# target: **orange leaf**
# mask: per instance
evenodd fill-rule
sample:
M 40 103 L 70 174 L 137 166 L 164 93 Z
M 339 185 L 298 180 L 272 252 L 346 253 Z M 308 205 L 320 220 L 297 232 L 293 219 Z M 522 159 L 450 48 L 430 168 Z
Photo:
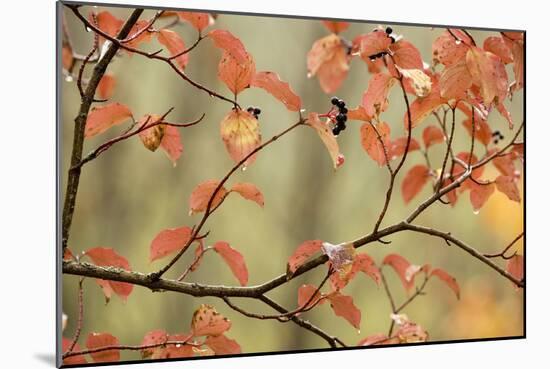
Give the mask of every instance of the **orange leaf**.
M 452 29 L 454 37 L 447 30 L 433 42 L 432 48 L 432 52 L 434 63 L 439 62 L 446 66 L 454 64 L 465 56 L 469 48 L 469 39 L 460 30 Z M 460 38 L 458 42 L 455 37 Z
M 469 186 L 471 187 L 470 196 L 470 201 L 475 212 L 479 211 L 488 200 L 495 190 L 495 186 L 491 183 L 486 185 L 479 185 L 474 182 Z
M 261 136 L 257 119 L 252 116 L 249 112 L 241 110 L 232 110 L 222 121 L 220 125 L 220 132 L 226 148 L 230 156 L 235 162 L 239 162 L 252 153 L 261 143 Z M 246 167 L 255 161 L 256 153 L 248 158 L 244 164 Z
M 206 211 L 208 204 L 210 200 L 213 196 L 215 191 L 219 184 L 219 182 L 215 180 L 209 180 L 199 184 L 193 191 L 190 196 L 190 214 Z M 211 210 L 218 206 L 223 200 L 228 193 L 226 189 L 222 185 L 216 193 L 212 201 L 210 210 Z
M 510 275 L 519 280 L 523 280 L 524 276 L 524 256 L 522 255 L 516 254 L 511 258 L 507 261 L 506 268 L 506 270 Z
M 423 134 L 422 134 L 424 145 L 426 149 L 433 145 L 434 144 L 440 143 L 445 141 L 445 137 L 443 132 L 440 128 L 433 126 L 428 126 L 423 130 Z
M 178 55 L 185 50 L 185 45 L 183 40 L 180 35 L 175 32 L 171 30 L 165 29 L 161 29 L 157 34 L 157 38 L 159 42 L 166 47 L 172 56 Z M 186 66 L 188 62 L 188 54 L 184 54 L 177 57 L 175 61 L 182 71 Z
M 439 84 L 436 77 L 432 77 L 432 88 L 430 94 L 424 97 L 419 97 L 410 104 L 411 124 L 411 128 L 414 128 L 435 110 L 444 104 L 445 104 L 446 100 L 440 96 L 440 91 Z M 408 130 L 409 124 L 408 115 L 405 111 L 404 118 L 404 122 L 405 130 Z
M 362 99 L 362 105 L 365 109 L 366 114 L 370 116 L 377 116 L 382 112 L 386 110 L 388 106 L 388 94 L 395 81 L 395 79 L 389 74 L 382 72 L 374 75 L 370 78 L 367 90 L 364 92 Z
M 474 135 L 475 139 L 482 143 L 485 146 L 489 145 L 492 139 L 492 133 L 491 129 L 486 120 L 481 120 L 483 119 L 478 118 L 477 114 L 474 114 L 475 118 L 474 123 Z M 463 121 L 463 125 L 468 133 L 471 138 L 472 132 L 472 123 L 471 119 L 466 119 Z
M 300 244 L 288 261 L 288 269 L 290 273 L 294 273 L 303 263 L 313 255 L 321 250 L 322 240 L 309 240 L 311 241 L 306 241 Z
M 369 33 L 362 35 L 358 36 L 354 41 L 355 44 L 358 44 L 360 54 L 363 59 L 376 55 L 382 52 L 386 52 L 392 43 L 391 38 L 384 32 L 380 30 L 376 30 Z
M 256 202 L 259 206 L 264 207 L 264 199 L 263 195 L 259 189 L 253 184 L 249 183 L 236 183 L 231 189 L 231 191 L 239 193 L 243 198 Z
M 237 63 L 246 63 L 249 57 L 244 46 L 241 41 L 227 30 L 222 30 L 216 29 L 209 32 L 208 35 L 214 42 L 215 46 L 225 51 L 235 59 Z
M 492 163 L 502 175 L 512 177 L 516 177 L 520 174 L 516 169 L 514 162 L 514 155 L 510 154 L 507 154 L 503 156 L 497 156 L 491 161 Z
M 229 338 L 222 334 L 218 336 L 208 336 L 204 343 L 206 345 L 212 349 L 216 355 L 221 355 L 240 354 L 242 351 L 240 345 L 234 340 Z
M 422 189 L 427 182 L 430 177 L 430 173 L 429 168 L 424 165 L 416 165 L 409 170 L 406 175 L 402 183 L 402 193 L 405 203 L 409 203 Z
M 322 89 L 326 93 L 331 93 L 335 91 L 339 88 L 346 77 L 349 70 L 350 57 L 345 46 L 339 36 L 335 34 L 331 34 L 316 41 L 307 55 L 307 59 L 308 77 L 317 76 Z
M 123 25 L 124 21 L 114 16 L 108 11 L 101 11 L 96 16 L 98 28 L 102 30 L 102 31 L 110 36 L 115 37 L 119 32 Z
M 171 344 L 141 350 L 143 358 L 158 359 L 190 357 L 194 356 L 193 347 L 190 345 L 181 344 L 177 345 Z M 147 333 L 142 340 L 141 346 L 155 345 L 165 343 L 169 341 L 187 342 L 192 337 L 190 334 L 184 335 L 179 334 L 173 335 L 169 335 L 163 330 L 155 330 Z
M 96 247 L 86 251 L 85 255 L 89 256 L 96 266 L 102 266 L 120 268 L 131 272 L 131 268 L 126 258 L 119 255 L 111 248 Z M 102 288 L 108 302 L 113 291 L 116 294 L 125 302 L 133 289 L 133 285 L 129 283 L 110 281 L 100 279 L 96 279 L 96 281 Z
M 348 110 L 347 116 L 349 121 L 350 120 L 368 121 L 366 122 L 372 121 L 372 117 L 367 114 L 365 108 L 362 106 L 358 106 L 357 108 Z
M 160 145 L 165 133 L 165 126 L 159 124 L 143 130 L 138 134 L 141 141 L 145 147 L 149 150 L 154 152 Z M 150 126 L 158 122 L 161 117 L 157 115 L 144 115 L 137 123 L 137 127 L 145 127 L 144 125 Z
M 151 243 L 150 248 L 150 253 L 149 257 L 150 263 L 182 249 L 188 242 L 192 233 L 191 227 L 183 226 L 178 228 L 166 229 L 157 234 Z
M 424 66 L 421 55 L 418 49 L 411 43 L 407 41 L 403 40 L 399 40 L 388 47 L 393 54 L 393 59 L 398 67 L 405 69 L 414 69 L 423 70 Z
M 510 49 L 506 44 L 502 37 L 490 36 L 485 39 L 483 45 L 483 49 L 492 53 L 498 56 L 504 64 L 508 64 L 513 62 L 513 57 L 512 53 Z
M 348 22 L 343 22 L 333 21 L 323 20 L 322 22 L 327 29 L 331 32 L 337 34 L 342 32 L 349 28 L 350 23 Z
M 400 157 L 404 155 L 407 143 L 408 137 L 400 137 L 391 142 L 389 148 L 390 146 L 389 152 L 390 160 Z M 420 149 L 420 146 L 417 140 L 411 137 L 411 138 L 407 152 L 415 151 Z
M 127 46 L 134 48 L 138 48 L 140 44 L 150 41 L 153 33 L 147 30 L 143 32 L 136 38 L 127 43 Z M 132 37 L 139 32 L 141 32 L 144 28 L 149 27 L 149 21 L 145 20 L 140 20 L 133 26 L 129 33 L 128 38 Z M 127 50 L 128 54 L 131 55 L 133 53 Z
M 344 288 L 355 276 L 358 272 L 362 272 L 366 275 L 373 279 L 378 285 L 381 279 L 380 272 L 378 268 L 372 259 L 366 254 L 359 254 L 354 257 L 353 263 L 351 269 L 347 274 L 342 276 L 338 273 L 333 273 L 330 278 L 331 284 L 334 290 L 340 290 Z
M 108 346 L 118 346 L 119 342 L 117 338 L 112 335 L 108 333 L 90 333 L 87 338 L 86 347 L 90 350 Z M 120 350 L 108 350 L 92 353 L 89 355 L 93 358 L 94 362 L 115 362 L 120 360 Z
M 396 254 L 388 254 L 384 259 L 382 263 L 384 265 L 390 265 L 394 270 L 397 274 L 401 281 L 406 291 L 409 292 L 413 288 L 415 283 L 414 279 L 417 273 L 423 269 L 418 266 L 409 263 L 405 258 L 400 255 Z
M 223 241 L 219 241 L 214 244 L 213 248 L 224 260 L 227 263 L 231 270 L 242 286 L 246 285 L 248 281 L 248 272 L 243 256 L 239 252 L 232 248 L 228 243 Z
M 337 292 L 331 294 L 327 296 L 330 301 L 330 304 L 335 314 L 344 318 L 353 326 L 357 329 L 360 329 L 361 313 L 359 309 L 354 305 L 352 296 L 347 296 Z
M 328 151 L 333 163 L 333 167 L 336 169 L 341 166 L 344 162 L 344 158 L 340 151 L 336 138 L 332 132 L 327 124 L 323 124 L 319 119 L 318 114 L 311 112 L 308 116 L 307 124 L 311 127 L 316 130 L 318 134 Z
M 486 105 L 491 104 L 496 97 L 499 102 L 502 102 L 508 91 L 508 84 L 507 75 L 502 62 L 498 57 L 491 53 L 482 50 L 476 47 L 471 47 L 466 54 L 466 64 L 475 84 L 480 87 L 481 96 Z
M 181 142 L 181 138 L 180 133 L 177 127 L 166 125 L 164 135 L 161 141 L 161 148 L 165 151 L 167 155 L 172 161 L 174 166 L 176 166 L 176 162 L 180 157 L 183 150 L 183 146 Z
M 317 291 L 317 287 L 310 284 L 303 284 L 298 290 L 298 309 L 304 309 L 309 308 L 313 306 L 318 303 L 318 306 L 322 304 L 327 301 L 325 300 L 318 301 L 321 299 L 322 295 Z M 306 307 L 306 302 L 308 304 Z M 316 295 L 313 297 L 311 296 Z
M 224 52 L 222 57 L 218 66 L 218 76 L 220 80 L 224 82 L 229 89 L 236 95 L 246 88 L 250 87 L 253 78 L 255 74 L 255 64 L 251 55 L 246 52 L 246 60 L 242 62 L 237 61 L 232 55 L 227 52 Z
M 384 344 L 395 344 L 400 342 L 395 338 L 389 338 L 386 334 L 380 333 L 376 334 L 374 334 L 367 337 L 358 342 L 357 346 L 368 346 Z
M 521 197 L 517 183 L 517 179 L 513 177 L 500 175 L 502 176 L 497 177 L 495 181 L 497 189 L 501 192 L 505 194 L 511 201 L 521 202 Z
M 77 355 L 75 356 L 68 357 L 64 359 L 63 360 L 63 365 L 73 365 L 86 364 L 87 362 L 84 355 Z M 62 339 L 62 352 L 65 353 L 67 352 L 72 343 L 72 339 L 70 340 L 64 337 Z M 77 342 L 72 350 L 77 352 L 82 350 L 81 349 Z
M 513 70 L 514 70 L 515 80 L 513 87 L 514 90 L 518 90 L 522 88 L 524 84 L 525 54 L 524 37 L 524 33 L 520 32 L 503 32 L 503 39 L 506 44 L 510 49 L 512 53 L 514 61 Z
M 186 12 L 178 11 L 176 13 L 181 20 L 187 21 L 195 28 L 199 31 L 203 30 L 209 26 L 214 24 L 214 20 L 208 13 L 194 12 Z
M 191 324 L 192 330 L 194 336 L 217 336 L 222 334 L 226 331 L 230 329 L 231 325 L 230 321 L 219 313 L 216 310 L 212 305 L 203 304 L 194 312 Z
M 111 74 L 108 73 L 104 74 L 99 83 L 97 87 L 98 94 L 101 99 L 110 99 L 113 95 L 116 84 L 116 80 L 114 76 Z
M 278 75 L 273 72 L 257 72 L 251 82 L 252 86 L 258 87 L 263 89 L 272 95 L 286 106 L 289 111 L 299 111 L 302 103 L 300 97 L 296 95 L 288 83 L 281 81 Z
M 369 156 L 372 159 L 377 162 L 380 167 L 386 164 L 386 160 L 391 160 L 390 149 L 391 151 L 390 134 L 390 129 L 388 124 L 384 122 L 381 122 L 376 125 L 376 131 L 371 123 L 364 123 L 360 129 L 360 137 L 362 146 Z M 388 158 L 385 157 L 387 152 Z M 384 151 L 384 147 L 386 148 L 386 152 Z
M 132 113 L 127 106 L 119 103 L 111 103 L 111 104 L 95 107 L 89 112 L 87 119 L 85 131 L 85 137 L 89 138 L 104 132 L 113 126 L 121 123 L 132 117 Z
M 458 284 L 455 278 L 451 276 L 445 271 L 441 269 L 437 268 L 436 268 L 431 271 L 430 276 L 435 276 L 437 277 L 447 285 L 455 294 L 458 300 L 459 298 L 460 300 L 460 289 Z
M 456 63 L 447 67 L 443 72 L 440 79 L 440 90 L 441 96 L 447 99 L 464 99 L 467 95 L 467 91 L 471 86 L 473 82 L 472 76 L 464 60 L 461 60 Z

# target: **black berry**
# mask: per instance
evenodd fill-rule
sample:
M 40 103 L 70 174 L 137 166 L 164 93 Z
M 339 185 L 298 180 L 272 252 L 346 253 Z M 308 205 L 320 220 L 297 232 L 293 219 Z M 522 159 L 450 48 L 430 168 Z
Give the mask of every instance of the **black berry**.
M 259 115 L 261 113 L 261 109 L 257 107 L 253 109 L 254 115 Z
M 339 125 L 341 131 L 343 131 L 347 128 L 346 127 L 345 123 L 341 123 L 343 124 Z
M 395 39 L 392 35 L 391 37 L 390 35 L 392 45 L 394 42 L 395 44 Z
M 388 34 L 389 35 L 393 33 L 393 31 L 391 27 L 387 27 L 385 31 L 387 35 Z
M 344 108 L 346 104 L 343 100 L 339 99 L 336 105 L 339 108 Z
M 341 108 L 339 108 L 340 113 L 347 114 L 348 110 L 345 106 Z
M 331 98 L 331 102 L 333 105 L 337 105 L 339 101 L 339 98 L 335 96 Z
M 248 112 L 252 114 L 254 110 L 254 108 L 252 107 L 248 107 L 247 109 L 247 113 Z
M 499 140 L 497 139 L 496 138 L 493 142 L 494 144 L 498 144 Z
M 341 113 L 339 113 L 336 117 L 337 122 L 342 123 L 346 122 L 347 120 L 347 116 L 345 114 Z
M 332 132 L 334 136 L 338 136 L 341 130 L 341 129 L 339 126 L 335 126 L 332 130 Z

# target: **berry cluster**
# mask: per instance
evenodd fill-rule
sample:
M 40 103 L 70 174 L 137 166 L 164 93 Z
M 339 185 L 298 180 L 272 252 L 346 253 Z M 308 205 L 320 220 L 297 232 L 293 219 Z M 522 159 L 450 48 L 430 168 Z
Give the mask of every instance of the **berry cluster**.
M 387 54 L 388 53 L 384 51 L 377 54 L 371 55 L 369 57 L 370 60 L 373 61 L 378 58 L 380 58 Z M 391 38 L 391 42 L 393 43 L 395 42 L 395 38 L 392 36 L 393 30 L 390 26 L 385 29 L 385 33 Z M 374 30 L 377 31 L 379 30 Z
M 261 109 L 257 107 L 248 107 L 247 110 L 247 112 L 251 114 L 257 119 L 261 112 Z
M 341 99 L 337 97 L 333 97 L 331 100 L 332 105 L 338 108 L 338 113 L 335 117 L 335 125 L 332 131 L 335 136 L 338 136 L 340 132 L 346 129 L 347 114 L 348 110 L 346 107 L 346 103 Z
M 501 132 L 497 130 L 492 133 L 493 141 L 493 142 L 495 145 L 498 144 L 499 141 L 505 138 L 501 133 Z

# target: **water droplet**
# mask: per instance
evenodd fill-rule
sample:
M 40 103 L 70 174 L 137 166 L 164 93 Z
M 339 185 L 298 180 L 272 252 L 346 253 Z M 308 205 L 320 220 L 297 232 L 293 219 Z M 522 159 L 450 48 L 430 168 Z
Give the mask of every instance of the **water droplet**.
M 307 78 L 310 78 L 314 75 L 312 73 L 308 72 L 307 74 Z
M 241 170 L 243 171 L 243 172 L 247 170 L 247 166 L 245 166 L 247 165 L 243 166 Z
M 474 209 L 473 212 L 474 215 L 478 215 L 480 211 L 480 209 Z
M 72 82 L 73 80 L 73 79 L 72 75 L 68 75 L 65 77 L 65 81 L 68 82 Z
M 455 44 L 458 45 L 459 45 L 463 42 L 460 40 L 455 40 Z
M 91 32 L 92 31 L 90 27 L 86 27 L 85 30 L 86 28 L 86 32 Z
M 361 330 L 359 329 L 358 328 L 357 332 L 360 336 L 361 333 Z

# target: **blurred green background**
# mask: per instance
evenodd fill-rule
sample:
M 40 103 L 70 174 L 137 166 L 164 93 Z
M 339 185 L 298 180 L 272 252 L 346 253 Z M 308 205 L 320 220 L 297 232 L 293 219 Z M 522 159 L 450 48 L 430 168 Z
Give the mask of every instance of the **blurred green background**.
M 117 83 L 112 100 L 128 105 L 136 118 L 151 113 L 161 114 L 174 105 L 170 121 L 187 122 L 207 113 L 203 123 L 181 131 L 184 151 L 175 168 L 160 148 L 155 154 L 145 149 L 137 137 L 116 145 L 83 169 L 69 245 L 74 253 L 98 246 L 111 247 L 128 259 L 133 269 L 145 273 L 157 270 L 169 259 L 148 263 L 149 244 L 161 229 L 195 224 L 201 215 L 188 216 L 188 198 L 193 188 L 204 180 L 222 178 L 233 164 L 220 138 L 219 124 L 231 106 L 191 87 L 164 63 L 122 53 L 107 69 L 116 76 Z M 263 150 L 248 171 L 235 173 L 227 185 L 241 181 L 252 182 L 260 188 L 265 198 L 265 208 L 231 195 L 204 227 L 211 231 L 207 245 L 223 239 L 244 254 L 250 274 L 249 286 L 261 283 L 284 272 L 287 259 L 302 241 L 315 238 L 338 244 L 370 232 L 382 206 L 389 175 L 366 155 L 359 142 L 359 122 L 352 121 L 338 140 L 347 163 L 335 172 L 325 148 L 313 130 L 303 127 Z M 373 243 L 361 248 L 379 263 L 387 253 L 400 253 L 416 264 L 430 263 L 456 276 L 463 294 L 458 302 L 450 290 L 437 280 L 429 283 L 426 294 L 406 308 L 405 314 L 428 330 L 431 341 L 470 338 L 523 335 L 523 291 L 515 291 L 511 283 L 458 248 L 448 246 L 439 238 L 402 232 L 391 237 L 392 245 Z M 85 282 L 85 314 L 82 338 L 90 332 L 111 332 L 124 344 L 139 344 L 146 331 L 161 328 L 171 333 L 188 332 L 193 311 L 202 303 L 211 303 L 234 323 L 228 335 L 240 343 L 245 353 L 327 347 L 325 340 L 291 323 L 254 320 L 237 314 L 218 299 L 193 297 L 169 292 L 157 294 L 137 286 L 125 304 L 115 295 L 106 306 L 102 292 L 92 279 Z M 326 112 L 330 107 L 329 96 L 322 92 L 316 78 L 306 79 L 306 55 L 314 41 L 329 34 L 320 21 L 220 14 L 213 27 L 227 29 L 240 38 L 255 60 L 257 70 L 275 71 L 294 88 L 308 111 Z M 523 230 L 523 207 L 496 192 L 477 216 L 473 213 L 467 194 L 460 197 L 455 209 L 436 203 L 416 221 L 450 232 L 484 252 L 497 252 Z M 383 290 L 361 274 L 345 289 L 363 313 L 360 333 L 325 305 L 303 315 L 315 324 L 352 345 L 369 334 L 388 331 L 390 307 Z M 248 89 L 238 96 L 241 106 L 261 106 L 260 126 L 264 141 L 297 121 L 296 113 L 288 112 L 282 104 L 260 89 Z M 230 97 L 231 92 L 216 78 L 220 52 L 206 39 L 192 52 L 185 72 L 195 80 Z M 74 120 L 80 103 L 76 82 L 62 81 L 61 139 L 63 190 L 70 156 Z M 370 77 L 364 62 L 354 57 L 348 77 L 336 94 L 353 107 L 359 104 Z M 237 286 L 237 281 L 218 255 L 208 253 L 200 268 L 187 280 Z M 404 170 L 424 160 L 419 152 L 413 152 L 398 181 L 385 226 L 401 219 L 429 194 L 429 185 L 406 207 L 399 192 Z M 417 46 L 426 62 L 431 62 L 431 43 L 444 29 L 393 25 L 394 33 L 401 34 Z M 321 267 L 268 294 L 289 309 L 296 308 L 298 287 L 305 283 L 318 283 L 327 270 Z M 64 335 L 72 338 L 77 321 L 77 276 L 63 276 L 63 309 L 70 319 Z M 390 108 L 382 117 L 392 127 L 392 139 L 403 135 L 404 102 L 397 85 L 390 95 Z M 70 12 L 64 11 L 76 52 L 87 54 L 93 39 Z M 85 142 L 85 154 L 125 129 L 118 127 Z M 407 297 L 396 275 L 389 268 L 385 273 L 398 303 Z M 507 104 L 516 122 L 520 123 L 523 115 L 522 90 Z M 378 24 L 356 23 L 341 35 L 348 40 L 373 29 Z M 510 138 L 506 123 L 496 111 L 490 115 L 490 125 Z M 197 32 L 187 23 L 173 28 L 191 45 Z M 470 139 L 459 123 L 455 152 L 467 150 Z M 275 313 L 255 301 L 234 300 L 243 307 L 259 313 Z M 166 276 L 175 278 L 188 266 L 193 255 L 189 252 Z M 443 146 L 430 149 L 431 162 L 441 162 Z M 130 13 L 129 9 L 104 8 L 122 19 Z M 478 43 L 496 32 L 472 31 Z M 422 129 L 436 120 L 431 116 L 413 134 L 420 140 Z M 161 46 L 154 40 L 141 47 L 154 51 Z M 135 353 L 123 352 L 122 359 L 137 359 Z M 148 9 L 141 18 L 148 19 L 154 12 Z M 488 179 L 494 176 L 492 169 L 485 172 Z

